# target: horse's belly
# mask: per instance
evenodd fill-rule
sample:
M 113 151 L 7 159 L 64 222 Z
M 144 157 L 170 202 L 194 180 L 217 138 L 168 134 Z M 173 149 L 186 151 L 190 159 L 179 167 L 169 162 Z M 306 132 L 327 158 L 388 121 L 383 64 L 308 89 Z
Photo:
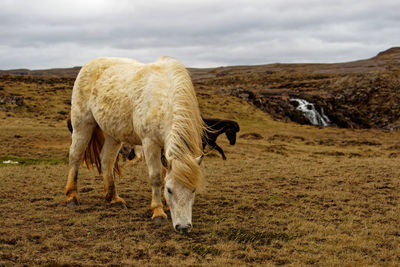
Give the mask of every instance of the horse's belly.
M 134 129 L 134 126 L 132 122 L 132 118 L 131 111 L 123 108 L 110 109 L 100 108 L 94 106 L 92 109 L 92 113 L 97 123 L 102 130 L 108 135 L 112 137 L 119 142 L 123 142 L 128 143 L 134 145 L 140 145 L 141 141 L 138 135 Z
M 132 145 L 141 145 L 141 141 L 138 135 L 134 131 L 132 126 L 128 127 L 130 126 L 124 124 L 119 125 L 120 127 L 121 128 L 117 127 L 107 130 L 106 133 L 113 137 L 115 139 L 121 142 L 128 143 Z

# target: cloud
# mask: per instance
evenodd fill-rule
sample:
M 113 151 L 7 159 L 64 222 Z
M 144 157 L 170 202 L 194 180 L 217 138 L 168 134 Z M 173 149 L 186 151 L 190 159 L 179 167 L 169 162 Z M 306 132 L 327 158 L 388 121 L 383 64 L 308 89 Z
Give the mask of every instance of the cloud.
M 4 0 L 0 3 L 0 69 L 17 68 L 21 67 L 34 68 L 67 67 L 81 65 L 92 58 L 100 56 L 119 56 L 130 57 L 146 62 L 152 61 L 163 55 L 169 55 L 182 60 L 187 66 L 204 67 L 227 65 L 261 64 L 279 62 L 334 62 L 354 60 L 373 56 L 378 52 L 400 44 L 400 20 L 397 14 L 400 4 L 397 0 L 363 1 L 322 0 L 220 1 L 180 1 L 78 0 L 60 1 L 40 0 L 36 1 Z

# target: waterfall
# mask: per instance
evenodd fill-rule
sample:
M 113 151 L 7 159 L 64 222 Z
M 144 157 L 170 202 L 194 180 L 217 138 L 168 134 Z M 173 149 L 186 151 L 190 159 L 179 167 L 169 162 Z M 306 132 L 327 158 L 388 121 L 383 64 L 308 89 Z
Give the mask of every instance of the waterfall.
M 297 105 L 296 109 L 302 111 L 304 115 L 310 122 L 313 125 L 328 126 L 331 122 L 328 117 L 324 114 L 324 111 L 322 107 L 321 109 L 321 113 L 318 112 L 315 108 L 314 104 L 307 101 L 303 99 L 289 99 L 290 102 L 297 102 L 298 105 Z

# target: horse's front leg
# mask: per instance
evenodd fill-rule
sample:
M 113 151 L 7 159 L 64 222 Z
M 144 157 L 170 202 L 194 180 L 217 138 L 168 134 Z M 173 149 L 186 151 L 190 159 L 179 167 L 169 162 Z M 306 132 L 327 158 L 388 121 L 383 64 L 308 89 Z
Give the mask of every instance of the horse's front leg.
M 225 156 L 224 152 L 221 147 L 220 147 L 215 143 L 214 149 L 215 148 L 222 156 L 223 160 L 226 160 L 226 156 Z
M 216 149 L 221 155 L 224 161 L 225 159 L 226 161 L 226 157 L 224 153 L 224 152 L 221 147 L 218 146 L 215 141 L 211 141 L 210 140 L 209 145 L 211 148 L 211 150 Z
M 165 186 L 165 182 L 166 172 L 165 168 L 162 168 L 161 172 L 162 186 L 162 190 Z M 162 200 L 165 205 L 164 208 L 165 211 L 169 211 L 170 209 L 167 203 L 166 204 L 166 200 L 164 196 L 162 196 Z
M 151 208 L 153 213 L 152 218 L 157 223 L 161 222 L 165 219 L 167 219 L 167 215 L 165 213 L 163 209 L 162 198 L 162 186 L 161 167 L 162 169 L 161 160 L 161 149 L 158 145 L 154 143 L 149 140 L 142 140 L 143 147 L 146 163 L 147 164 L 150 178 L 150 182 L 152 189 L 152 195 Z
M 152 195 L 151 208 L 153 212 L 152 219 L 156 222 L 160 222 L 165 219 L 167 219 L 167 216 L 164 211 L 162 201 L 162 188 L 161 175 L 159 172 L 156 174 L 154 174 L 150 176 L 152 189 Z
M 121 144 L 111 137 L 107 135 L 105 139 L 104 145 L 101 152 L 101 160 L 103 177 L 104 181 L 105 199 L 111 204 L 116 206 L 120 206 L 124 208 L 126 207 L 125 201 L 120 197 L 118 195 L 116 191 L 114 169 L 115 162 L 119 151 L 120 150 Z

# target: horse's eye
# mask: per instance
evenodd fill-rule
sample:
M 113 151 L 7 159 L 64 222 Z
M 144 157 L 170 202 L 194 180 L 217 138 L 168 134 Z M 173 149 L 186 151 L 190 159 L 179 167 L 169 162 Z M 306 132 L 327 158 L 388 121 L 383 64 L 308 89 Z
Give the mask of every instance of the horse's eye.
M 195 193 L 196 190 L 193 190 L 192 193 Z
M 172 194 L 172 190 L 169 188 L 167 188 L 168 193 L 171 194 Z

